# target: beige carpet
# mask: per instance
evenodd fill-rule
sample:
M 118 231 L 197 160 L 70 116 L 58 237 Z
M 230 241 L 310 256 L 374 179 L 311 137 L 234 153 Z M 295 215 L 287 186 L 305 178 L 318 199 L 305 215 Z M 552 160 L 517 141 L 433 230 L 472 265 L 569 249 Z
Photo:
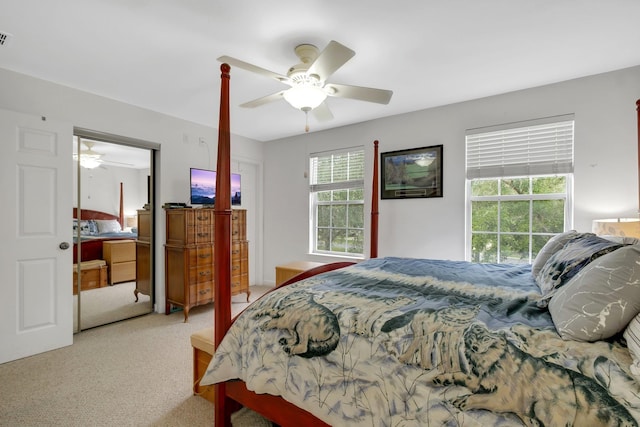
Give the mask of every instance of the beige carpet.
M 110 286 L 83 291 L 81 293 L 81 327 L 83 330 L 130 318 L 151 312 L 152 306 L 149 296 L 142 294 L 138 294 L 138 302 L 135 302 L 134 290 L 137 282 L 129 282 L 121 283 Z M 77 311 L 78 299 L 76 295 L 74 298 L 74 331 L 77 330 Z
M 192 349 L 190 345 L 190 334 L 213 325 L 213 304 L 191 309 L 188 323 L 183 323 L 183 314 L 180 310 L 169 315 L 151 314 L 85 331 L 75 335 L 72 346 L 0 365 L 0 426 L 191 426 L 213 426 L 214 411 L 213 404 L 192 393 Z M 235 427 L 256 427 L 260 425 L 249 411 L 234 416 Z M 245 295 L 233 296 L 232 311 L 234 315 L 247 306 Z M 267 286 L 252 286 L 251 302 L 271 287 Z

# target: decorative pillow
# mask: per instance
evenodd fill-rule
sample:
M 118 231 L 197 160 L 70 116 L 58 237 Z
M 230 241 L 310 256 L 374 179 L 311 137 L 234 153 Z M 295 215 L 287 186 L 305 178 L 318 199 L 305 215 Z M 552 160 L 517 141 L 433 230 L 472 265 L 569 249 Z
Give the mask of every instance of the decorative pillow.
M 564 247 L 555 253 L 549 258 L 535 278 L 543 296 L 547 295 L 553 290 L 562 286 L 581 270 L 586 265 L 598 257 L 613 251 L 623 246 L 623 245 L 612 242 L 589 233 L 584 233 L 566 243 Z
M 543 266 L 551 256 L 559 250 L 563 248 L 565 244 L 574 238 L 580 235 L 576 230 L 570 230 L 554 236 L 549 239 L 536 256 L 532 264 L 532 274 L 535 279 L 543 267 Z
M 632 357 L 633 361 L 630 367 L 632 374 L 638 379 L 640 379 L 640 314 L 637 314 L 631 321 L 625 330 L 623 335 L 626 341 L 628 349 Z
M 116 220 L 95 220 L 98 230 L 98 234 L 113 233 L 118 233 L 122 231 L 120 223 Z
M 97 234 L 97 226 L 93 220 L 83 220 L 79 221 L 74 218 L 73 221 L 73 230 L 74 236 L 77 232 L 78 227 L 80 227 L 80 234 L 84 236 Z
M 556 291 L 549 302 L 549 310 L 557 330 L 563 338 L 590 342 L 608 338 L 623 330 L 640 311 L 640 246 L 633 245 L 623 247 L 597 258 L 582 269 L 564 286 Z

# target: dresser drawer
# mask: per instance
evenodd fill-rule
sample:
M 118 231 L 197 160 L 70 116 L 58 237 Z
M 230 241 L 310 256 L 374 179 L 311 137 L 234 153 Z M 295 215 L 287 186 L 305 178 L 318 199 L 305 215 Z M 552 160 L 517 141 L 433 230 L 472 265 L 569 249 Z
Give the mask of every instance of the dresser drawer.
M 187 244 L 201 244 L 212 243 L 214 238 L 214 229 L 212 226 L 204 225 L 198 225 L 196 226 L 188 226 L 187 229 L 186 240 Z
M 200 283 L 190 286 L 190 300 L 196 304 L 194 305 L 199 305 L 207 303 L 213 301 L 213 281 L 208 282 Z
M 205 246 L 199 246 L 195 248 L 188 249 L 189 265 L 193 267 L 194 266 L 212 265 L 214 261 L 213 256 L 213 245 L 207 245 Z
M 134 240 L 114 240 L 103 242 L 103 257 L 108 264 L 129 261 L 135 261 L 136 257 L 136 248 Z
M 231 294 L 234 295 L 239 293 L 246 292 L 248 288 L 248 275 L 238 274 L 240 275 L 232 276 L 231 281 Z
M 187 213 L 186 222 L 187 226 L 213 226 L 215 217 L 213 209 L 197 209 L 191 211 Z
M 189 271 L 190 283 L 192 284 L 203 283 L 209 281 L 214 281 L 214 273 L 212 265 L 206 265 L 204 266 L 195 266 L 190 268 Z
M 232 210 L 232 221 L 231 230 L 232 240 L 246 240 L 246 210 L 238 210 Z
M 231 276 L 237 276 L 241 274 L 241 264 L 238 260 L 238 262 L 233 262 L 231 266 Z
M 110 280 L 110 284 L 132 281 L 136 281 L 136 261 L 127 261 L 129 262 L 124 262 L 112 264 L 110 266 L 109 276 Z

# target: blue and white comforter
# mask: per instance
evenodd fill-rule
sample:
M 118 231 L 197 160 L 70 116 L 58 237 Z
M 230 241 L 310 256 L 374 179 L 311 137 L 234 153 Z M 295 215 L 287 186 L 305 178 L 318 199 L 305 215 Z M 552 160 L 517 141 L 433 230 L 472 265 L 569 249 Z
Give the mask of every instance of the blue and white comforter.
M 640 388 L 629 372 L 631 358 L 627 349 L 619 341 L 588 343 L 561 340 L 546 308 L 539 307 L 540 292 L 531 275 L 530 265 L 521 266 L 394 258 L 371 259 L 347 268 L 325 273 L 271 292 L 246 309 L 233 325 L 214 356 L 201 385 L 241 378 L 252 391 L 280 396 L 335 426 L 463 426 L 516 425 L 637 426 L 640 419 Z

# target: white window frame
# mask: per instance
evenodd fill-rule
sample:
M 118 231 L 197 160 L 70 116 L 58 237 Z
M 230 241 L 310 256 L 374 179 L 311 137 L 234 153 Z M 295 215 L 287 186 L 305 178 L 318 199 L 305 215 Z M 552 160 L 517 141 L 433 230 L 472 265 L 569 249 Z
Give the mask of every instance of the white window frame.
M 564 231 L 573 229 L 573 175 L 574 157 L 573 153 L 575 117 L 571 114 L 503 125 L 467 130 L 466 135 L 466 207 L 465 260 L 472 260 L 472 201 L 546 200 L 565 199 L 564 220 Z M 561 175 L 566 177 L 565 194 L 472 196 L 471 185 L 473 180 L 485 178 L 491 179 L 508 178 L 516 178 Z M 532 233 L 530 222 L 527 233 L 501 232 L 499 222 L 497 235 L 517 234 L 529 236 L 529 257 L 532 261 L 532 236 L 547 234 L 553 237 L 554 233 Z M 500 251 L 498 243 L 497 253 L 499 257 Z
M 365 151 L 363 146 L 341 149 L 309 154 L 309 168 L 310 172 L 309 181 L 310 232 L 309 237 L 309 252 L 313 254 L 322 255 L 355 258 L 364 258 L 364 219 L 364 181 Z M 363 253 L 326 251 L 317 249 L 317 232 L 318 228 L 317 207 L 321 205 L 334 205 L 332 204 L 362 205 L 363 216 L 362 220 L 363 244 Z M 317 183 L 316 170 L 314 166 L 314 159 L 339 155 L 349 153 L 361 153 L 363 164 L 363 175 L 362 179 L 354 179 L 343 181 L 319 184 Z M 363 201 L 318 201 L 316 195 L 319 192 L 333 190 L 349 190 L 356 189 L 363 191 Z M 349 230 L 348 216 L 344 221 L 347 225 L 346 230 Z
M 573 203 L 572 199 L 573 187 L 573 174 L 558 174 L 565 177 L 565 193 L 534 194 L 510 195 L 472 196 L 472 180 L 467 180 L 466 184 L 467 202 L 467 240 L 465 250 L 465 260 L 472 260 L 472 238 L 474 233 L 472 231 L 471 216 L 472 212 L 471 207 L 473 202 L 480 201 L 493 202 L 526 201 L 530 202 L 538 200 L 565 200 L 564 219 L 564 223 L 565 231 L 573 228 L 572 222 Z M 501 214 L 498 215 L 497 232 L 488 232 L 485 234 L 496 234 L 498 237 L 497 255 L 501 254 L 500 239 L 500 235 L 527 235 L 529 239 L 529 261 L 532 262 L 534 257 L 532 253 L 533 249 L 533 235 L 545 235 L 551 237 L 558 233 L 552 233 L 532 232 L 532 225 L 533 215 L 531 202 L 529 205 L 529 223 L 527 232 L 516 232 L 500 231 L 500 224 Z M 488 179 L 498 180 L 502 178 L 526 178 L 547 177 L 553 175 L 530 175 L 526 176 L 487 178 Z M 501 184 L 499 184 L 497 189 L 501 190 Z M 503 262 L 499 258 L 497 262 Z

